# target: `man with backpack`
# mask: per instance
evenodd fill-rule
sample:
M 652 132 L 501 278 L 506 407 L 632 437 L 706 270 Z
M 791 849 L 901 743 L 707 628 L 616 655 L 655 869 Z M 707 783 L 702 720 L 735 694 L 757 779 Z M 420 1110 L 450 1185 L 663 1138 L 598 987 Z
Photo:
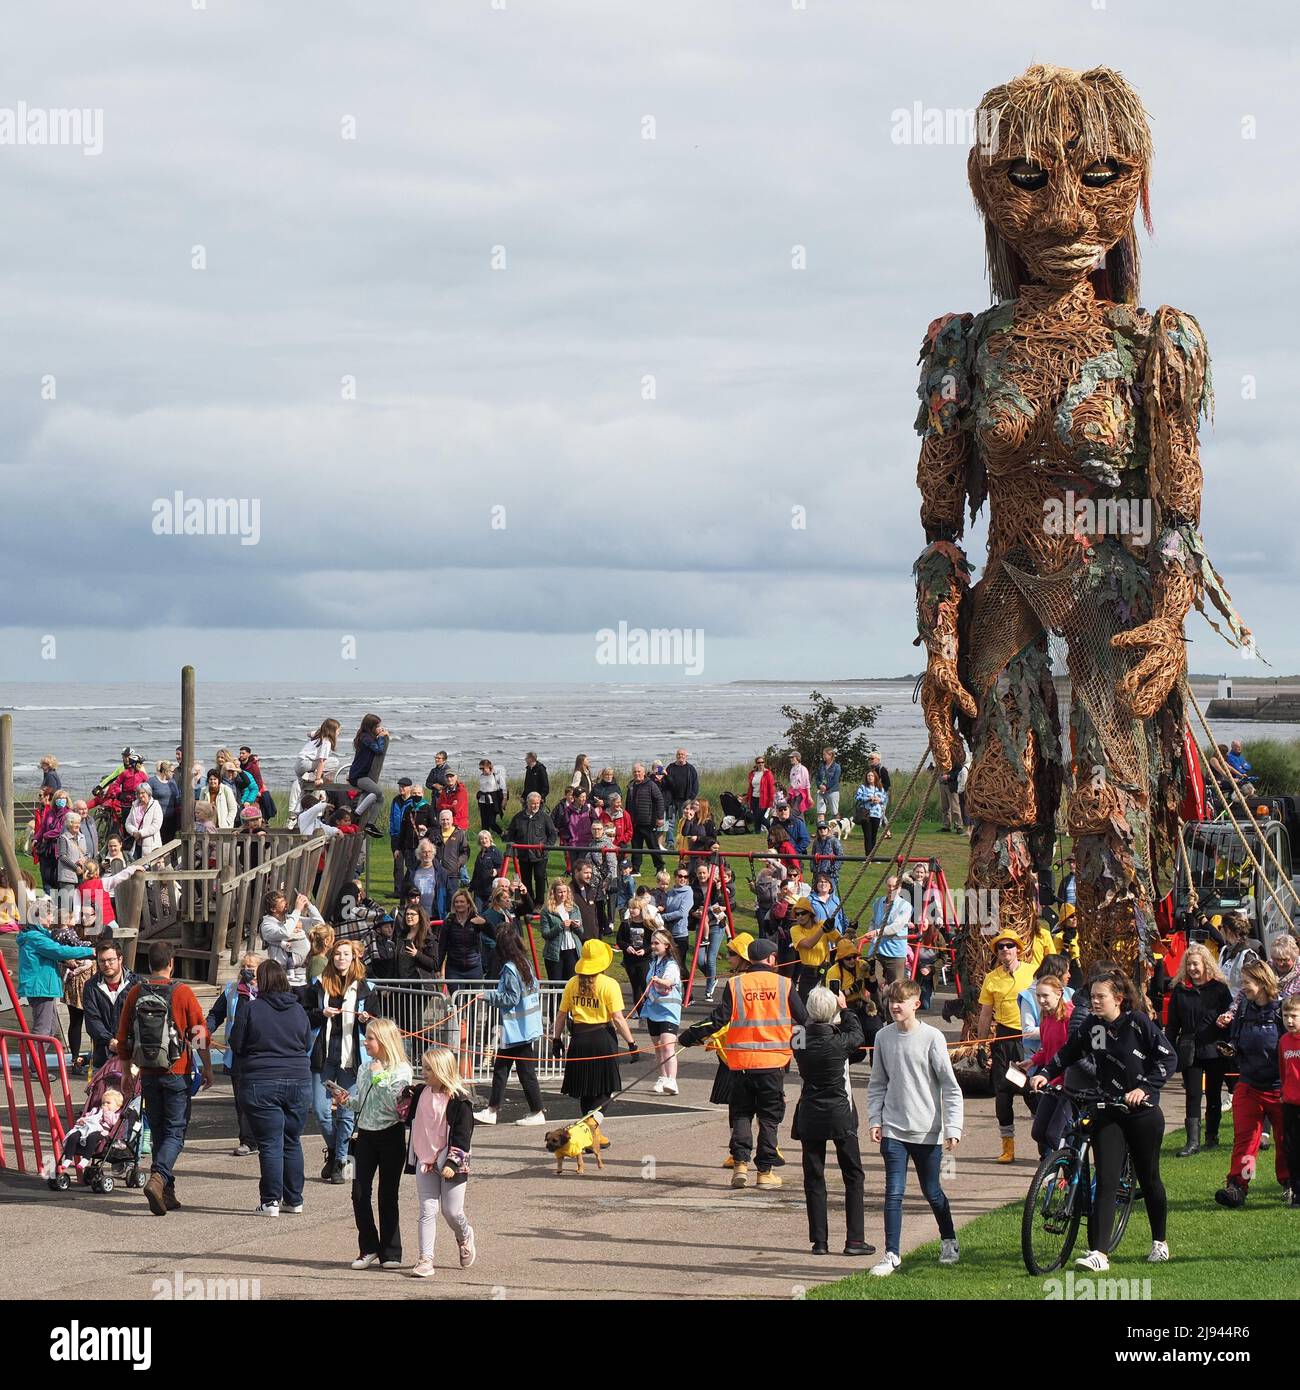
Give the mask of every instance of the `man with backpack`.
M 152 1165 L 143 1192 L 152 1212 L 159 1217 L 181 1206 L 175 1195 L 174 1166 L 183 1148 L 191 1110 L 191 1050 L 198 1049 L 204 1090 L 212 1086 L 213 1077 L 204 1012 L 189 985 L 173 980 L 173 947 L 167 942 L 154 942 L 149 949 L 149 977 L 131 987 L 122 1010 L 115 1045 L 116 1056 L 139 1067 L 142 1098 L 152 1137 Z

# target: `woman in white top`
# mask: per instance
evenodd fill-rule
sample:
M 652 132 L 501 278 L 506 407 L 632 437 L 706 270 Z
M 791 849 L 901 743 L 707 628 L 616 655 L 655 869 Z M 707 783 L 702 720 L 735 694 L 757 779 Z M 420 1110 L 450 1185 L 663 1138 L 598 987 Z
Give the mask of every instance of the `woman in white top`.
M 207 774 L 206 799 L 212 808 L 216 829 L 234 829 L 238 812 L 238 804 L 230 785 L 222 781 L 219 771 L 212 769 Z M 159 812 L 159 822 L 161 825 L 161 812 Z
M 337 719 L 326 719 L 310 736 L 308 741 L 299 752 L 295 767 L 295 778 L 290 790 L 289 816 L 296 817 L 305 785 L 320 787 L 326 780 L 331 779 L 339 764 L 337 753 L 340 725 Z
M 135 803 L 128 814 L 125 825 L 125 831 L 135 844 L 135 858 L 139 858 L 161 847 L 160 834 L 163 816 L 162 810 L 153 797 L 152 790 L 146 782 L 140 784 L 137 790 Z
M 575 791 L 584 790 L 590 795 L 593 785 L 593 779 L 590 769 L 588 755 L 584 754 L 578 754 L 575 759 L 574 769 L 570 784 Z
M 481 829 L 496 834 L 500 833 L 499 817 L 505 803 L 505 785 L 501 774 L 489 759 L 484 758 L 479 765 L 479 784 L 476 798 L 480 814 Z
M 323 924 L 323 917 L 305 894 L 298 893 L 292 913 L 288 909 L 287 895 L 280 889 L 271 889 L 264 898 L 264 915 L 261 925 L 261 936 L 270 958 L 280 963 L 287 973 L 291 987 L 307 985 L 307 963 L 311 948 L 308 929 L 311 925 Z

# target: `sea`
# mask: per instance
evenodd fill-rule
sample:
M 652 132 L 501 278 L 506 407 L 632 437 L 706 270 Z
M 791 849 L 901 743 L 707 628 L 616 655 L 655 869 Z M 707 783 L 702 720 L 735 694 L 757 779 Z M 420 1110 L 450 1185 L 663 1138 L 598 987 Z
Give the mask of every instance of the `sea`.
M 298 750 L 323 719 L 334 716 L 342 724 L 345 748 L 365 712 L 378 713 L 393 736 L 384 780 L 408 773 L 421 782 L 441 748 L 473 788 L 479 759 L 487 756 L 517 782 L 528 750 L 536 751 L 553 776 L 572 769 L 576 754 L 585 752 L 595 773 L 608 764 L 624 776 L 633 761 L 671 760 L 677 747 L 685 747 L 698 768 L 715 769 L 748 762 L 772 744 L 781 744 L 788 721 L 781 711 L 785 704 L 807 709 L 811 689 L 818 688 L 838 704 L 871 705 L 878 713 L 870 734 L 887 766 L 910 772 L 926 747 L 926 735 L 911 679 L 788 685 L 760 682 L 662 684 L 455 684 L 345 683 L 322 685 L 203 681 L 197 686 L 196 755 L 209 764 L 218 747 L 252 746 L 271 785 L 287 785 Z M 21 795 L 39 781 L 38 759 L 48 753 L 57 757 L 65 786 L 83 793 L 120 761 L 121 749 L 130 744 L 145 758 L 149 771 L 160 758 L 172 759 L 180 736 L 179 683 L 16 683 L 0 687 L 0 712 L 12 712 L 16 789 Z M 1217 738 L 1300 737 L 1300 725 L 1224 721 L 1215 725 Z

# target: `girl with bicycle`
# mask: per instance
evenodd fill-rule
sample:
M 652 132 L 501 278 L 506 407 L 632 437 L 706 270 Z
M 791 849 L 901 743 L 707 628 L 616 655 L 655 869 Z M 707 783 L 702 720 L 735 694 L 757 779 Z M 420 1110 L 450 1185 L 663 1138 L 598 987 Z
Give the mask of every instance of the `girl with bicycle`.
M 1161 1088 L 1175 1069 L 1176 1057 L 1162 1031 L 1139 1006 L 1136 988 L 1126 975 L 1117 970 L 1096 977 L 1090 989 L 1091 1012 L 1080 1030 L 1072 1034 L 1030 1084 L 1034 1091 L 1059 1078 L 1070 1065 L 1090 1057 L 1095 1064 L 1098 1090 L 1106 1103 L 1095 1114 L 1092 1136 L 1096 1186 L 1088 1222 L 1089 1251 L 1075 1263 L 1093 1272 L 1106 1272 L 1119 1187 L 1126 1149 L 1130 1153 L 1152 1230 L 1153 1244 L 1147 1261 L 1154 1263 L 1170 1259 L 1166 1236 L 1167 1200 L 1158 1165 L 1165 1120 L 1156 1102 Z

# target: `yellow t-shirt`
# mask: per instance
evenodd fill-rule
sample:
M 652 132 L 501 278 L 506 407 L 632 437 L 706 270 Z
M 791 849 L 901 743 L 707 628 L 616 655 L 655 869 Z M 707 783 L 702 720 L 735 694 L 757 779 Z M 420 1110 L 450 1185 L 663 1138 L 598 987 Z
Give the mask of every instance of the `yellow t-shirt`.
M 822 930 L 824 923 L 817 922 L 805 926 L 797 925 L 791 929 L 791 940 L 799 955 L 801 964 L 807 967 L 817 967 L 827 961 L 830 955 L 830 942 L 835 940 L 838 933 L 832 928 L 829 933 Z M 801 945 L 805 938 L 817 935 L 817 940 L 808 946 Z
M 1031 968 L 1031 972 L 1036 970 L 1046 956 L 1055 953 L 1055 945 L 1050 931 L 1044 925 L 1039 925 L 1031 942 L 1028 955 L 1022 964 L 1026 964 Z
M 596 975 L 576 975 L 567 982 L 559 1008 L 568 1013 L 575 1023 L 608 1023 L 614 1014 L 625 1008 L 620 985 L 606 974 Z
M 1013 975 L 1000 966 L 990 971 L 984 978 L 979 997 L 980 1006 L 992 1005 L 994 1022 L 1020 1032 L 1021 1020 L 1018 1001 L 1019 993 L 1032 985 L 1036 966 L 1028 960 L 1019 964 Z

